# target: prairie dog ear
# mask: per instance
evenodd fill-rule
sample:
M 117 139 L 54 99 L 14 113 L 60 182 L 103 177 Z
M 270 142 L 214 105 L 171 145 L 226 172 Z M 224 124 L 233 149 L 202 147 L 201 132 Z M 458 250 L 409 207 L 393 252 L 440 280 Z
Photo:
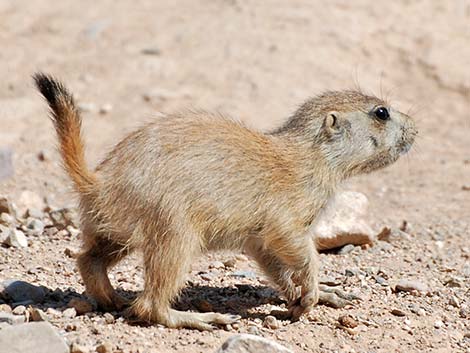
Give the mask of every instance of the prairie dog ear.
M 340 114 L 336 111 L 329 111 L 324 119 L 323 127 L 324 127 L 326 131 L 332 134 L 337 133 L 341 131 L 340 120 Z

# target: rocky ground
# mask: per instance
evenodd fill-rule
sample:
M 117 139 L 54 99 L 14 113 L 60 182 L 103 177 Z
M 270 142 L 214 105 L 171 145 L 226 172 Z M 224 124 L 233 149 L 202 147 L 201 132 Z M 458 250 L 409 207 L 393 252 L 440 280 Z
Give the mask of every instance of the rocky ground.
M 371 2 L 266 1 L 249 3 L 238 1 L 99 1 L 61 2 L 8 0 L 0 2 L 0 75 L 0 193 L 9 199 L 2 206 L 0 225 L 0 331 L 22 326 L 21 321 L 49 321 L 73 352 L 213 352 L 235 333 L 249 333 L 268 338 L 296 352 L 470 352 L 470 116 L 470 71 L 470 4 L 466 1 L 442 2 L 417 1 Z M 239 254 L 214 254 L 198 261 L 188 276 L 188 285 L 177 306 L 185 310 L 232 312 L 242 315 L 240 323 L 210 332 L 166 329 L 160 326 L 140 326 L 126 320 L 120 313 L 101 313 L 87 298 L 73 258 L 80 245 L 79 225 L 73 223 L 74 200 L 68 179 L 61 170 L 51 126 L 46 117 L 46 107 L 32 87 L 30 75 L 40 69 L 62 78 L 76 95 L 83 111 L 87 158 L 92 166 L 128 131 L 159 113 L 189 107 L 222 111 L 263 129 L 278 125 L 304 98 L 328 89 L 359 87 L 384 97 L 416 118 L 420 135 L 413 152 L 386 170 L 352 180 L 344 188 L 363 192 L 370 200 L 370 225 L 377 233 L 384 227 L 392 228 L 390 234 L 383 233 L 372 247 L 345 246 L 341 250 L 321 254 L 323 281 L 362 298 L 341 309 L 320 305 L 296 324 L 284 319 L 285 304 L 248 258 Z M 142 269 L 138 254 L 118 265 L 112 272 L 112 282 L 128 297 L 142 289 Z

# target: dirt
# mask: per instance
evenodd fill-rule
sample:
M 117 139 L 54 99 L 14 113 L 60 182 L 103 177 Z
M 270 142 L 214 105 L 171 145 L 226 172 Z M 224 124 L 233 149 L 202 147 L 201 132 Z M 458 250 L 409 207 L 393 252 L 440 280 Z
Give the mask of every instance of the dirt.
M 17 204 L 24 189 L 35 192 L 54 208 L 76 205 L 69 182 L 60 165 L 51 124 L 46 117 L 46 107 L 32 86 L 31 75 L 39 69 L 62 78 L 74 93 L 83 110 L 88 163 L 94 166 L 121 137 L 160 112 L 169 112 L 189 107 L 220 111 L 263 129 L 279 125 L 306 98 L 326 90 L 358 88 L 385 98 L 416 119 L 420 135 L 410 155 L 385 170 L 349 181 L 344 188 L 364 192 L 370 200 L 372 225 L 378 230 L 387 225 L 395 231 L 389 242 L 379 241 L 375 246 L 341 255 L 322 253 L 322 276 L 330 278 L 341 288 L 364 297 L 346 309 L 336 309 L 320 305 L 299 322 L 291 323 L 278 315 L 279 328 L 263 328 L 264 317 L 284 305 L 249 259 L 231 254 L 214 254 L 197 262 L 188 277 L 188 287 L 177 305 L 186 309 L 227 311 L 242 314 L 241 324 L 209 332 L 136 325 L 114 312 L 115 321 L 96 311 L 68 319 L 61 314 L 71 297 L 83 298 L 84 289 L 73 259 L 64 254 L 65 248 L 79 249 L 80 237 L 63 232 L 30 236 L 28 249 L 0 248 L 0 279 L 20 278 L 56 293 L 42 308 L 52 307 L 48 317 L 69 342 L 83 345 L 92 350 L 104 340 L 123 352 L 212 352 L 235 332 L 250 332 L 271 338 L 297 352 L 470 352 L 470 240 L 470 69 L 470 3 L 466 1 L 441 2 L 397 0 L 393 2 L 345 1 L 282 1 L 244 2 L 235 0 L 201 1 L 65 1 L 61 2 L 6 0 L 0 2 L 0 146 L 13 148 L 15 176 L 0 183 L 0 192 Z M 112 282 L 129 296 L 142 289 L 142 269 L 138 254 L 114 268 Z M 401 279 L 417 280 L 428 287 L 427 293 L 394 291 L 394 285 Z M 346 327 L 337 320 L 346 314 L 357 326 Z M 234 268 L 219 264 L 233 258 Z M 406 221 L 405 232 L 396 231 Z

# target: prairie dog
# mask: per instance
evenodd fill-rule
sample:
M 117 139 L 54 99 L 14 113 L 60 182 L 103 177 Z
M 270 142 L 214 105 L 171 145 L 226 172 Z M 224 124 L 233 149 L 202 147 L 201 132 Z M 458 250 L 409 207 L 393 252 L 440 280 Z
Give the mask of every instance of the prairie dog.
M 169 115 L 159 118 L 130 134 L 117 144 L 92 173 L 86 166 L 81 135 L 81 119 L 72 96 L 61 83 L 46 75 L 39 73 L 34 76 L 37 87 L 49 104 L 65 168 L 72 180 L 80 198 L 81 224 L 84 240 L 82 251 L 77 261 L 87 292 L 105 309 L 121 308 L 127 304 L 114 290 L 107 275 L 109 269 L 133 250 L 142 250 L 145 273 L 144 290 L 131 305 L 130 311 L 139 318 L 172 327 L 187 327 L 211 330 L 214 324 L 228 324 L 238 320 L 238 316 L 215 313 L 196 313 L 173 310 L 171 306 L 184 284 L 189 267 L 196 257 L 208 251 L 224 249 L 247 251 L 288 299 L 292 316 L 295 320 L 317 303 L 320 294 L 318 282 L 318 254 L 307 230 L 340 183 L 348 177 L 362 173 L 368 173 L 391 164 L 409 150 L 417 133 L 413 120 L 380 99 L 354 91 L 328 92 L 306 101 L 279 129 L 265 133 L 253 130 L 238 122 L 205 112 Z

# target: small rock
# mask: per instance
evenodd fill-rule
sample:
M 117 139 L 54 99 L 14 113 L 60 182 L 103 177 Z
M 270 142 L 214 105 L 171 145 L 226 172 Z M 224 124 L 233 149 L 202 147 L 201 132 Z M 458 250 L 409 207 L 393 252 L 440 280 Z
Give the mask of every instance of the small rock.
M 109 113 L 110 111 L 111 113 L 112 108 L 113 108 L 111 104 L 107 103 L 109 104 L 105 104 L 100 107 L 99 112 L 100 114 L 104 115 Z
M 250 325 L 247 330 L 248 333 L 251 334 L 255 335 L 259 335 L 260 332 L 259 331 L 258 327 L 254 326 L 255 325 Z
M 62 316 L 67 319 L 72 319 L 76 317 L 77 315 L 77 311 L 72 307 L 73 308 L 69 308 L 65 309 L 62 313 Z
M 278 321 L 274 316 L 269 315 L 265 317 L 263 324 L 263 326 L 268 328 L 271 329 L 277 329 L 281 327 L 280 323 Z
M 69 353 L 69 347 L 64 340 L 50 323 L 46 322 L 33 322 L 10 327 L 0 330 L 0 353 L 22 352 L 23 353 Z
M 32 218 L 34 219 L 29 219 L 26 226 L 29 234 L 36 236 L 41 235 L 44 230 L 44 223 L 38 219 L 36 219 Z
M 428 292 L 428 286 L 425 284 L 416 280 L 400 279 L 398 283 L 396 284 L 395 289 L 396 291 L 400 291 L 411 292 L 416 291 L 426 293 Z
M 26 215 L 27 219 L 29 217 L 38 219 L 42 219 L 44 216 L 44 212 L 38 209 L 34 208 L 30 208 L 26 210 Z
M 18 280 L 6 280 L 0 284 L 0 289 L 3 288 L 3 291 L 1 291 L 1 295 L 8 298 L 13 302 L 17 303 L 30 301 L 34 303 L 41 303 L 44 301 L 46 294 L 46 290 L 42 287 L 36 286 L 26 282 Z
M 14 215 L 14 210 L 12 205 L 5 196 L 0 196 L 0 213 L 8 213 L 6 214 Z
M 12 313 L 12 308 L 7 304 L 0 304 L 0 312 L 11 313 Z
M 219 261 L 214 261 L 209 264 L 209 268 L 221 269 L 225 267 L 223 263 Z
M 229 259 L 223 262 L 224 266 L 227 268 L 232 268 L 236 266 L 236 259 L 232 258 L 230 259 Z
M 97 109 L 95 104 L 90 102 L 81 102 L 83 103 L 78 103 L 78 109 L 82 112 L 86 113 L 87 112 L 95 112 Z
M 103 317 L 104 317 L 106 323 L 109 324 L 113 324 L 115 321 L 115 319 L 113 315 L 109 313 L 104 313 Z
M 338 322 L 343 326 L 349 328 L 354 328 L 358 326 L 358 323 L 352 316 L 348 315 L 343 315 L 338 318 Z
M 11 215 L 5 212 L 0 214 L 0 223 L 10 226 L 10 225 L 14 225 L 16 222 L 15 218 Z
M 392 309 L 391 312 L 393 315 L 401 317 L 406 316 L 406 313 L 403 311 L 399 309 Z
M 66 228 L 69 233 L 72 237 L 78 237 L 80 233 L 80 230 L 74 227 L 69 225 L 70 226 L 66 226 L 68 227 Z
M 444 325 L 444 323 L 440 320 L 438 320 L 434 322 L 434 327 L 437 329 L 439 329 L 443 327 Z
M 250 278 L 255 279 L 256 277 L 256 276 L 255 272 L 251 271 L 247 271 L 241 270 L 240 271 L 236 271 L 229 275 L 235 277 Z
M 470 184 L 464 184 L 466 185 L 462 185 L 462 190 L 465 191 L 470 191 Z
M 78 256 L 78 251 L 76 250 L 74 250 L 70 248 L 66 248 L 64 251 L 64 254 L 69 257 L 72 258 L 77 258 Z
M 465 305 L 462 305 L 462 306 L 459 311 L 459 316 L 462 318 L 470 318 L 470 312 L 469 308 Z
M 222 346 L 214 353 L 256 353 L 260 352 L 273 353 L 292 353 L 294 352 L 282 346 L 276 342 L 272 340 L 264 338 L 259 336 L 247 334 L 239 334 L 232 336 L 222 344 Z
M 376 236 L 369 224 L 368 215 L 368 199 L 364 194 L 356 192 L 343 192 L 337 194 L 327 205 L 310 231 L 316 241 L 317 249 L 322 250 L 326 250 L 340 247 L 349 244 L 356 245 L 371 244 L 375 242 Z
M 29 316 L 31 321 L 36 321 L 34 322 L 43 321 L 49 321 L 49 319 L 45 313 L 40 309 L 36 308 L 31 308 L 28 310 L 31 316 Z
M 445 280 L 445 286 L 453 288 L 459 288 L 463 287 L 463 283 L 462 279 L 455 277 L 451 277 Z
M 93 311 L 93 306 L 89 301 L 82 299 L 77 298 L 73 298 L 68 304 L 68 307 L 76 309 L 77 315 L 82 315 L 89 312 Z
M 74 216 L 74 212 L 70 209 L 68 208 L 64 208 L 62 209 L 54 210 L 49 212 L 49 215 L 53 223 L 53 226 L 57 228 L 58 230 L 62 230 L 67 228 L 67 226 L 74 226 L 74 222 L 73 220 Z
M 100 344 L 96 347 L 96 352 L 99 353 L 112 353 L 113 349 L 113 346 L 108 342 L 104 342 Z
M 5 245 L 17 248 L 24 248 L 28 247 L 28 241 L 25 235 L 21 230 L 15 229 L 10 229 L 10 230 L 7 237 L 4 241 Z
M 214 309 L 212 305 L 207 301 L 203 299 L 195 299 L 191 301 L 192 305 L 197 308 L 198 311 L 203 312 L 210 312 L 214 311 Z
M 348 244 L 344 246 L 336 253 L 339 255 L 344 255 L 349 253 L 353 251 L 355 247 L 353 244 Z
M 454 307 L 459 308 L 460 306 L 459 300 L 453 295 L 451 295 L 451 297 L 449 299 L 449 304 Z
M 153 55 L 157 56 L 161 54 L 161 50 L 159 48 L 153 47 L 148 47 L 150 48 L 145 48 L 141 50 L 141 53 L 145 55 Z
M 70 353 L 90 353 L 90 350 L 86 347 L 80 344 L 76 343 L 72 343 L 71 347 L 70 348 Z
M 47 152 L 46 152 L 43 150 L 40 151 L 36 154 L 38 155 L 36 155 L 39 161 L 44 162 L 48 160 L 49 160 Z
M 24 315 L 26 311 L 26 307 L 23 305 L 19 305 L 17 306 L 13 309 L 12 313 L 16 315 Z
M 13 150 L 10 148 L 6 147 L 2 147 L 1 149 L 0 147 L 0 181 L 5 180 L 13 176 L 14 172 L 12 157 L 13 155 Z
M 0 312 L 0 322 L 9 323 L 7 324 L 13 325 L 17 325 L 25 322 L 25 317 L 21 315 L 14 315 L 10 313 L 2 312 Z M 1 353 L 1 349 L 0 351 Z
M 43 210 L 45 207 L 45 203 L 44 199 L 34 192 L 28 190 L 24 190 L 20 195 L 20 196 L 18 200 L 18 204 L 20 211 L 20 215 L 25 216 L 26 216 L 29 209 L 36 209 Z

